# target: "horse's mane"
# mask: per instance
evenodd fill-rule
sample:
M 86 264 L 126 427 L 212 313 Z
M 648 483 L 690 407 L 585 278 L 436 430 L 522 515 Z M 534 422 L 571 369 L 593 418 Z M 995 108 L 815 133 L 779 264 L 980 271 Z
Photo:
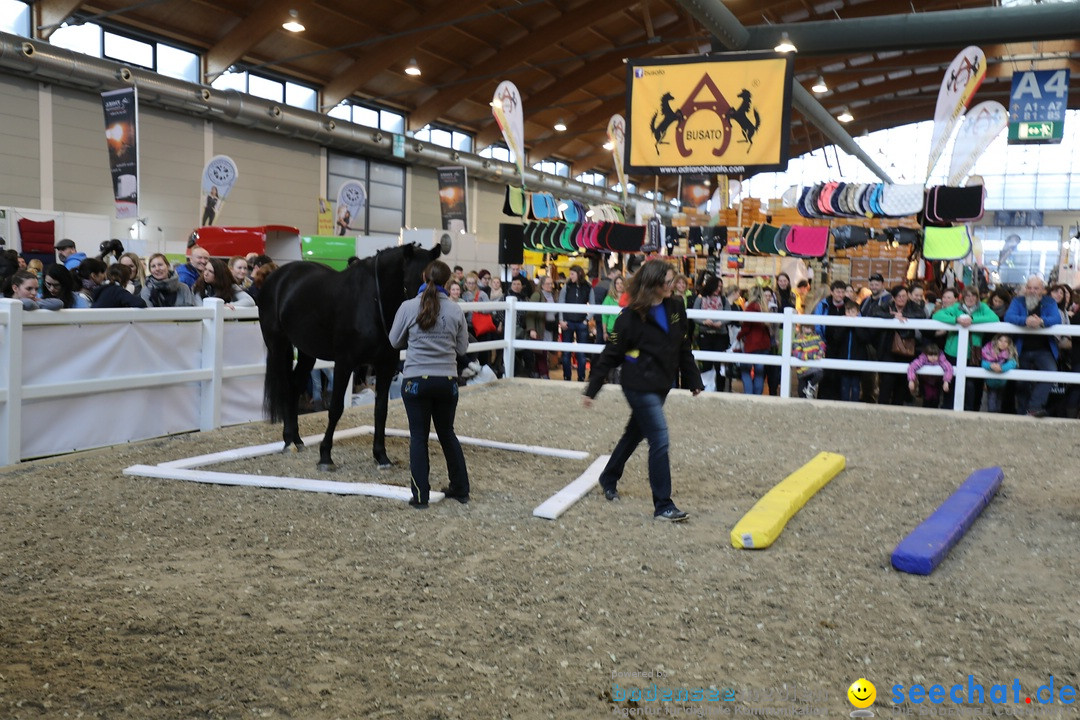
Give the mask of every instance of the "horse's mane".
M 362 266 L 373 273 L 376 267 L 376 260 L 383 259 L 392 262 L 398 259 L 395 257 L 388 257 L 392 255 L 407 254 L 406 251 L 415 252 L 423 248 L 418 243 L 413 243 L 378 249 L 375 254 L 364 258 L 362 258 L 346 269 L 346 272 L 351 272 Z

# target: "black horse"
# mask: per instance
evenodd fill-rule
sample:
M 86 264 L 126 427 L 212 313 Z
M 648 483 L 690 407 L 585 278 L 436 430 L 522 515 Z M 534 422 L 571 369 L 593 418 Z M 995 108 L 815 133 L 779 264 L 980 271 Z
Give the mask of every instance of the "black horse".
M 335 469 L 331 456 L 333 434 L 344 408 L 344 398 L 352 372 L 363 365 L 372 365 L 376 379 L 375 429 L 373 455 L 382 468 L 391 464 L 385 450 L 385 430 L 390 382 L 399 363 L 399 352 L 390 346 L 388 333 L 400 304 L 419 293 L 424 267 L 450 249 L 447 240 L 430 251 L 413 244 L 383 250 L 340 272 L 314 262 L 292 262 L 271 274 L 259 294 L 259 318 L 267 355 L 263 402 L 271 422 L 284 421 L 283 437 L 286 451 L 292 444 L 298 452 L 304 448 L 298 429 L 298 403 L 316 359 L 334 361 L 333 390 L 327 429 L 320 445 L 319 470 Z

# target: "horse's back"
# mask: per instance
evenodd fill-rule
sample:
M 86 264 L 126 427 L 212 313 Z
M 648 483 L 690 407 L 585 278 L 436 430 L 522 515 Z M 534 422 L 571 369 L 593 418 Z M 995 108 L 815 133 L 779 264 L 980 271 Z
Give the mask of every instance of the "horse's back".
M 343 273 L 315 262 L 292 262 L 272 273 L 260 294 L 259 313 L 264 339 L 269 348 L 272 341 L 279 341 L 284 337 L 301 351 L 321 359 L 335 360 L 335 338 L 339 333 L 339 310 L 355 306 L 351 299 L 353 294 L 344 282 Z

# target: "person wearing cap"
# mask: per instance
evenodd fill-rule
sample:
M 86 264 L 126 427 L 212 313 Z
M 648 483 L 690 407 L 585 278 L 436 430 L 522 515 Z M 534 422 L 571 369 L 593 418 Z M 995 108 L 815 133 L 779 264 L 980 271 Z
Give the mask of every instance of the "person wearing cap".
M 65 238 L 57 242 L 55 246 L 60 262 L 70 271 L 74 271 L 86 258 L 86 253 L 77 252 L 76 244 L 73 240 Z

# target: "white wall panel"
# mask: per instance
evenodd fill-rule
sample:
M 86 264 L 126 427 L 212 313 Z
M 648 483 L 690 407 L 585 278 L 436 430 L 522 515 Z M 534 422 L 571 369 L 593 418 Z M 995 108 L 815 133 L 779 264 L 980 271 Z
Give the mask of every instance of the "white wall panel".
M 319 183 L 320 151 L 316 144 L 281 137 L 215 122 L 213 153 L 229 155 L 237 164 L 239 177 L 224 206 L 220 224 L 231 225 L 245 225 L 284 224 L 299 227 L 301 234 L 315 234 Z
M 64 211 L 114 215 L 114 202 L 108 155 L 104 133 L 104 117 L 99 95 L 53 86 L 52 91 L 53 102 L 54 172 L 54 203 L 57 210 Z
M 0 158 L 3 170 L 0 174 L 0 197 L 5 205 L 40 207 L 40 167 L 38 83 L 4 75 L 0 79 Z

